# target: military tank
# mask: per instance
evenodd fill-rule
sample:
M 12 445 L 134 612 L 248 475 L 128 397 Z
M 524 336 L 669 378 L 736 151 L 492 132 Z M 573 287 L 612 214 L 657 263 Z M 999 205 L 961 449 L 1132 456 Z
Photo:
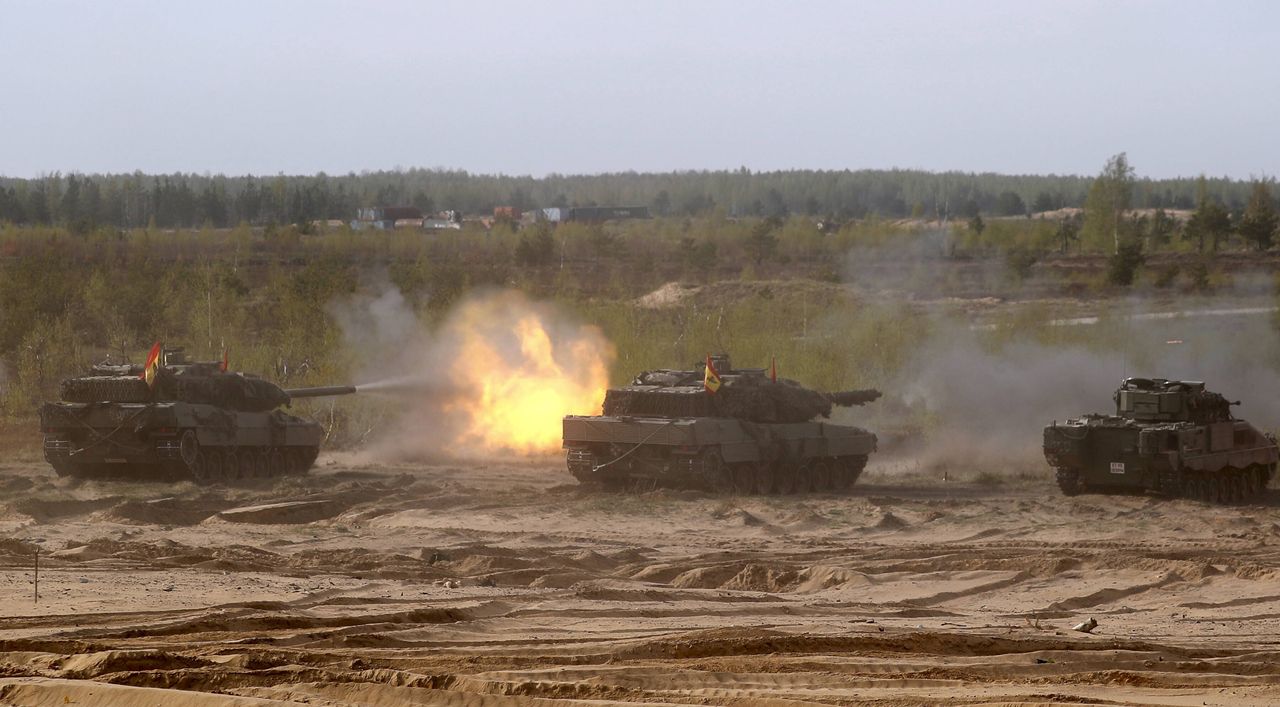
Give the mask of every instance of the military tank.
M 1216 503 L 1242 502 L 1262 494 L 1274 474 L 1279 454 L 1275 438 L 1232 416 L 1231 407 L 1238 404 L 1206 389 L 1204 382 L 1128 377 L 1114 393 L 1115 415 L 1089 414 L 1045 427 L 1042 448 L 1063 494 L 1070 496 L 1085 492 L 1149 492 Z
M 778 379 L 762 368 L 734 369 L 727 354 L 708 360 L 720 384 L 713 393 L 706 385 L 706 363 L 690 370 L 655 370 L 642 372 L 627 386 L 607 390 L 600 416 L 566 416 L 563 420 L 563 442 L 569 472 L 581 483 L 598 483 L 609 489 L 669 487 L 705 489 L 722 493 L 786 494 L 816 491 L 846 491 L 856 482 L 877 442 L 875 435 L 863 429 L 824 422 L 834 406 L 862 405 L 881 397 L 878 390 L 862 390 L 828 393 L 811 390 L 790 379 Z
M 192 481 L 203 484 L 306 473 L 316 460 L 324 430 L 319 424 L 282 411 L 293 399 L 352 394 L 357 389 L 347 386 L 284 389 L 254 375 L 225 371 L 225 363 L 189 361 L 181 348 L 162 350 L 149 382 L 141 365 L 95 365 L 88 375 L 62 381 L 59 402 L 45 402 L 40 411 L 44 456 L 59 476 L 80 477 L 157 478 Z

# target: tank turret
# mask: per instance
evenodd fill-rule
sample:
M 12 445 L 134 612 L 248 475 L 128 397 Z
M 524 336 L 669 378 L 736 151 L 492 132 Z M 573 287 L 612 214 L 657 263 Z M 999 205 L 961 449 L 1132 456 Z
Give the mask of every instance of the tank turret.
M 641 372 L 629 385 L 607 389 L 600 416 L 567 416 L 563 421 L 569 471 L 579 480 L 603 483 L 606 487 L 660 485 L 755 493 L 847 490 L 856 480 L 877 442 L 874 434 L 858 428 L 819 421 L 831 415 L 832 408 L 862 405 L 881 397 L 878 390 L 814 391 L 793 380 L 774 377 L 766 368 L 734 368 L 727 354 L 708 357 L 721 383 L 713 393 L 705 387 L 706 361 L 688 369 L 659 369 Z
M 1128 419 L 1147 422 L 1163 421 L 1168 422 L 1184 421 L 1204 424 L 1233 420 L 1229 407 L 1240 403 L 1229 401 L 1219 393 L 1207 391 L 1203 382 L 1170 380 L 1155 378 L 1126 378 L 1113 396 L 1116 406 L 1116 416 Z
M 255 375 L 225 370 L 225 362 L 191 361 L 179 347 L 161 350 L 153 381 L 147 382 L 140 364 L 98 364 L 86 375 L 62 381 L 59 403 L 47 403 L 40 409 L 46 458 L 61 476 L 135 476 L 156 475 L 207 482 L 304 472 L 314 463 L 324 431 L 319 424 L 282 411 L 293 399 L 354 394 L 355 386 L 334 386 L 286 389 Z
M 608 389 L 603 407 L 604 415 L 674 417 L 728 417 L 756 423 L 799 423 L 829 417 L 833 406 L 847 407 L 864 405 L 881 397 L 880 391 L 872 389 L 835 392 L 820 392 L 805 387 L 791 379 L 779 378 L 775 381 L 765 368 L 733 369 L 728 356 L 721 354 L 710 359 L 723 384 L 713 395 L 704 390 L 705 363 L 688 370 L 661 369 L 642 372 L 627 386 Z

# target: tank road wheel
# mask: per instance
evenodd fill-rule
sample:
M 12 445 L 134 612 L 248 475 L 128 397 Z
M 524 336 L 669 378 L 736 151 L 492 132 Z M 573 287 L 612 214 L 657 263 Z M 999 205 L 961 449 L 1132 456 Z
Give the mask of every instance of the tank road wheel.
M 236 465 L 237 472 L 242 480 L 257 479 L 257 451 L 250 447 L 245 447 L 236 454 L 237 467 Z
M 1247 485 L 1246 492 L 1249 499 L 1254 499 L 1261 494 L 1265 486 L 1265 471 L 1256 465 L 1249 467 L 1245 472 Z
M 794 464 L 783 462 L 778 462 L 773 465 L 775 473 L 775 488 L 777 493 L 781 495 L 790 495 L 796 493 L 796 468 Z
M 764 462 L 757 462 L 746 465 L 752 468 L 755 482 L 755 492 L 760 495 L 771 495 L 775 494 L 776 482 L 773 466 Z
M 833 491 L 836 487 L 834 478 L 835 472 L 831 462 L 826 459 L 818 459 L 812 464 L 813 486 L 814 491 L 819 492 L 828 492 Z
M 795 492 L 798 494 L 806 494 L 814 491 L 814 476 L 812 467 L 810 463 L 801 463 L 795 467 L 793 475 L 795 480 Z
M 707 488 L 714 493 L 721 494 L 729 494 L 734 492 L 737 487 L 733 469 L 723 463 L 722 457 L 716 449 L 705 449 L 698 458 L 690 461 L 691 467 L 697 470 L 705 481 Z
M 1229 481 L 1230 495 L 1230 502 L 1237 505 L 1244 503 L 1248 496 L 1247 491 L 1246 475 L 1244 470 L 1236 470 L 1232 469 L 1230 473 Z
M 269 477 L 278 477 L 284 474 L 285 465 L 283 453 L 280 449 L 274 448 L 269 452 L 268 457 L 267 468 Z
M 1181 476 L 1181 486 L 1179 490 L 1179 496 L 1183 498 L 1195 500 L 1195 476 L 1190 472 L 1183 472 Z
M 864 469 L 867 462 L 867 456 L 851 456 L 844 459 L 846 474 L 846 490 L 850 489 L 855 485 Z
M 200 453 L 204 460 L 203 466 L 205 475 L 207 479 L 207 483 L 219 483 L 225 480 L 223 457 L 222 451 L 214 448 L 206 448 Z
M 240 461 L 238 455 L 232 450 L 228 450 L 223 457 L 223 479 L 228 482 L 233 482 L 241 479 L 240 468 Z
M 304 447 L 299 450 L 300 465 L 299 474 L 304 474 L 308 473 L 315 463 L 318 457 L 320 447 L 316 447 Z
M 1213 473 L 1209 480 L 1209 493 L 1208 502 L 1215 504 L 1221 504 L 1225 502 L 1226 492 L 1224 478 L 1221 473 Z
M 1196 475 L 1195 482 L 1195 499 L 1206 504 L 1212 502 L 1212 488 L 1210 480 L 1201 473 Z
M 260 479 L 269 478 L 269 452 L 265 449 L 259 449 L 254 451 L 252 456 L 254 469 L 254 477 Z
M 1074 496 L 1079 494 L 1081 490 L 1080 478 L 1078 470 L 1071 468 L 1057 468 L 1055 475 L 1056 481 L 1061 491 L 1064 496 Z
M 283 452 L 283 472 L 285 475 L 292 476 L 300 473 L 301 459 L 297 449 L 287 448 Z
M 188 429 L 183 432 L 179 442 L 179 456 L 182 462 L 190 469 L 195 466 L 200 450 L 200 446 L 195 431 Z

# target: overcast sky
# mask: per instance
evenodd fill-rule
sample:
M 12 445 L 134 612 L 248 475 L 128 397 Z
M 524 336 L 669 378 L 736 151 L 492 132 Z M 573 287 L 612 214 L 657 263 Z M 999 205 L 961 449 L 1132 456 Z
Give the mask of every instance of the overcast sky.
M 448 167 L 483 173 L 533 174 L 690 169 L 913 168 L 1014 173 L 1096 173 L 1115 152 L 1126 151 L 1140 175 L 1162 177 L 1204 173 L 1242 178 L 1280 170 L 1279 2 L 1065 1 L 724 2 L 664 1 L 586 2 L 326 2 L 180 2 L 0 0 L 0 175 L 28 177 L 50 172 L 338 173 L 399 167 Z

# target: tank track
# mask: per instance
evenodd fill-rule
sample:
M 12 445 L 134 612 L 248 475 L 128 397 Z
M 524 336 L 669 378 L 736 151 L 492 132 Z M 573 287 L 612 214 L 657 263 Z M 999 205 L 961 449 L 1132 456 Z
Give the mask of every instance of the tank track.
M 135 465 L 85 464 L 62 460 L 50 463 L 59 477 L 90 479 L 126 476 L 132 478 L 152 478 L 171 481 L 191 481 L 199 485 L 226 484 L 304 474 L 313 466 L 318 454 L 318 447 L 206 447 L 197 449 L 194 454 L 181 453 L 174 458 L 162 460 L 157 464 Z
M 1245 469 L 1228 469 L 1212 472 L 1184 472 L 1181 487 L 1176 495 L 1186 498 L 1206 503 L 1227 505 L 1251 502 L 1265 495 L 1272 471 L 1263 466 L 1253 466 Z
M 787 495 L 811 493 L 849 493 L 866 467 L 867 455 L 809 459 L 802 463 L 790 462 L 723 464 L 717 455 L 710 454 L 682 459 L 675 463 L 675 474 L 659 477 L 632 475 L 621 469 L 611 473 L 607 465 L 601 468 L 601 460 L 587 449 L 573 448 L 567 450 L 566 459 L 569 472 L 581 483 L 597 482 L 607 490 L 649 491 L 657 488 L 698 489 L 726 495 Z
M 1064 496 L 1073 496 L 1077 495 L 1082 491 L 1078 471 L 1071 468 L 1060 468 L 1055 469 L 1055 480 L 1061 491 Z
M 1211 504 L 1230 505 L 1251 502 L 1265 495 L 1272 473 L 1271 469 L 1261 466 L 1252 466 L 1245 469 L 1226 469 L 1210 472 L 1172 471 L 1161 474 L 1159 493 L 1167 496 L 1185 498 Z M 1064 496 L 1074 496 L 1085 491 L 1104 494 L 1109 493 L 1105 487 L 1081 487 L 1078 473 L 1075 469 L 1057 468 L 1055 475 L 1056 481 Z

